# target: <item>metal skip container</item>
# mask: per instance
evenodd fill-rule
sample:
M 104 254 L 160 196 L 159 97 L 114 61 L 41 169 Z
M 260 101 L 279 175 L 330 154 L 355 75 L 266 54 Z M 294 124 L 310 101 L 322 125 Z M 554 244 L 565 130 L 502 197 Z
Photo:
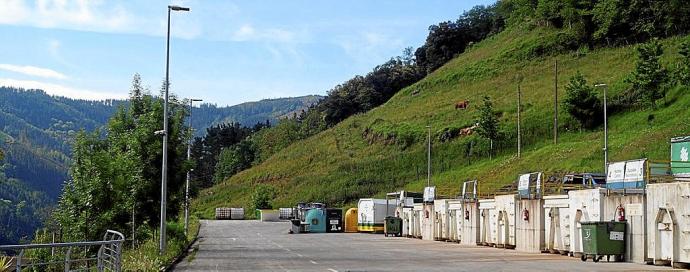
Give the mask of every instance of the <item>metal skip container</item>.
M 404 207 L 402 210 L 402 235 L 408 237 L 410 237 L 412 232 L 413 220 L 414 213 L 413 212 L 413 207 Z
M 449 233 L 448 234 L 448 241 L 455 242 L 459 243 L 460 241 L 461 225 L 460 225 L 463 219 L 462 208 L 462 200 L 457 199 L 455 200 L 450 200 L 448 203 L 448 215 L 449 219 L 448 228 Z
M 686 268 L 690 267 L 690 181 L 690 143 L 690 137 L 679 137 L 671 139 L 671 162 L 651 170 L 652 174 L 660 175 L 654 180 L 667 181 L 669 183 L 649 183 L 647 187 L 646 225 L 647 233 L 647 255 L 655 265 L 671 265 L 675 267 Z
M 449 239 L 449 203 L 449 199 L 436 199 L 433 206 L 434 208 L 434 222 L 433 220 L 434 228 L 434 240 L 440 241 L 444 241 Z
M 570 212 L 568 195 L 554 195 L 552 196 L 544 196 L 545 232 L 545 250 L 551 253 L 566 254 L 570 252 Z
M 480 225 L 481 224 L 478 197 L 478 180 L 471 180 L 463 182 L 460 199 L 461 210 L 457 212 L 458 239 L 462 245 L 481 245 L 480 236 L 481 232 Z M 492 206 L 496 207 L 493 203 Z
M 422 237 L 422 219 L 424 216 L 424 204 L 420 203 L 415 203 L 414 205 L 413 203 L 412 219 L 411 228 L 410 226 L 411 231 L 410 235 L 411 237 L 421 239 Z
M 513 249 L 515 248 L 516 220 L 516 212 L 517 204 L 516 206 L 517 195 L 512 194 L 508 195 L 502 195 L 494 196 L 497 214 L 496 225 L 494 229 L 496 233 L 496 247 L 502 248 Z
M 690 265 L 690 183 L 686 182 L 674 182 L 668 183 L 649 184 L 647 188 L 647 249 L 648 257 L 652 259 L 653 263 L 659 265 L 674 265 L 680 267 Z
M 569 192 L 570 205 L 571 239 L 570 248 L 572 256 L 577 257 L 581 257 L 583 251 L 582 242 L 582 229 L 581 222 L 623 221 L 627 222 L 628 230 L 626 233 L 626 248 L 625 259 L 633 262 L 642 263 L 645 261 L 646 249 L 645 244 L 646 236 L 644 222 L 644 210 L 645 196 L 643 191 L 628 190 L 625 194 L 614 191 L 601 188 L 592 189 L 573 191 Z
M 496 204 L 495 199 L 479 199 L 478 202 L 478 208 L 480 215 L 480 221 L 479 228 L 480 232 L 478 244 L 486 246 L 493 246 L 497 243 L 496 230 L 495 232 L 497 216 Z
M 544 203 L 544 199 L 521 199 L 517 201 L 517 210 L 519 214 L 515 219 L 515 249 L 519 251 L 534 253 L 540 253 L 545 247 L 545 216 L 543 207 Z
M 361 232 L 384 233 L 384 220 L 387 215 L 386 212 L 388 211 L 392 212 L 395 211 L 397 204 L 397 200 L 387 202 L 385 199 L 377 199 L 368 198 L 364 199 L 360 199 L 358 205 L 358 211 L 359 215 L 358 220 L 358 231 Z

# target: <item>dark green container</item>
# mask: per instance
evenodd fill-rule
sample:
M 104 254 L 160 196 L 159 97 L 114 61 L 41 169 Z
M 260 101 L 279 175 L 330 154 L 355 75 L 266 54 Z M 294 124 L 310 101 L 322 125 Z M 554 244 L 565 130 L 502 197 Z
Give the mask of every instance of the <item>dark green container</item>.
M 398 217 L 389 216 L 384 219 L 384 232 L 385 236 L 393 235 L 394 236 L 402 236 L 402 219 Z
M 605 255 L 609 261 L 611 256 L 614 256 L 614 260 L 619 261 L 624 261 L 624 257 L 626 250 L 626 244 L 625 240 L 626 234 L 626 228 L 627 222 L 612 222 L 582 222 L 582 236 L 583 254 L 581 258 L 584 262 L 588 257 L 592 257 L 593 262 L 597 262 Z

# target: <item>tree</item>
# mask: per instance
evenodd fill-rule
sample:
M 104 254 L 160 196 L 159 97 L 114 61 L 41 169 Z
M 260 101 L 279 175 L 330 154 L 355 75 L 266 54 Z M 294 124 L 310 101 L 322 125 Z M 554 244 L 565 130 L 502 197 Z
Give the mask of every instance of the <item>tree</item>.
M 260 184 L 256 186 L 251 198 L 254 209 L 272 209 L 272 203 L 276 193 L 274 187 L 264 184 Z
M 675 75 L 678 82 L 686 86 L 690 86 L 690 39 L 687 39 L 681 43 L 679 51 L 680 56 L 678 60 L 678 64 Z
M 656 108 L 656 100 L 665 97 L 664 85 L 668 79 L 667 70 L 660 64 L 660 59 L 663 53 L 663 49 L 661 44 L 656 38 L 648 42 L 637 47 L 638 58 L 635 69 L 628 80 L 632 85 L 633 89 L 633 93 L 642 98 L 649 107 Z
M 218 156 L 217 163 L 214 175 L 214 182 L 218 183 L 235 174 L 252 166 L 252 164 L 255 159 L 256 149 L 253 143 L 249 138 L 241 141 L 237 144 L 228 148 L 224 148 Z
M 479 110 L 479 113 L 476 119 L 476 123 L 478 124 L 477 133 L 481 136 L 490 140 L 491 142 L 491 151 L 493 154 L 493 142 L 497 140 L 499 135 L 499 121 L 493 109 L 493 105 L 489 96 L 484 96 L 482 105 Z
M 135 225 L 145 232 L 143 228 L 157 226 L 159 218 L 162 147 L 161 137 L 153 133 L 161 128 L 163 117 L 163 100 L 141 92 L 137 98 L 134 91 L 129 108 L 120 107 L 109 121 L 104 133 L 97 130 L 91 133 L 83 131 L 78 134 L 73 146 L 73 164 L 70 170 L 70 179 L 65 185 L 54 215 L 62 227 L 66 239 L 98 239 L 106 229 L 110 228 L 130 230 L 132 218 L 136 220 Z M 184 125 L 184 119 L 187 113 L 184 106 L 172 95 L 169 114 L 168 179 L 168 200 L 167 213 L 173 217 L 178 214 L 183 198 L 182 190 L 189 165 L 186 160 L 186 142 L 188 130 Z M 136 75 L 133 81 L 133 90 L 138 88 L 139 80 Z
M 593 87 L 589 86 L 584 76 L 578 71 L 575 75 L 571 77 L 569 82 L 566 86 L 566 96 L 562 103 L 565 110 L 580 123 L 581 126 L 586 129 L 591 129 L 601 124 L 602 120 L 601 116 L 603 115 L 602 102 L 598 97 Z

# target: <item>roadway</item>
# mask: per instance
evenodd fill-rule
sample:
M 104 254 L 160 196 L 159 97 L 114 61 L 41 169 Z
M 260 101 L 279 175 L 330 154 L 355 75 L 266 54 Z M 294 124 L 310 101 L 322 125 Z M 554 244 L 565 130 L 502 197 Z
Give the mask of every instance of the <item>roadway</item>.
M 426 241 L 407 238 L 385 237 L 381 235 L 351 233 L 317 234 L 288 234 L 290 222 L 226 221 L 202 220 L 199 238 L 186 258 L 174 267 L 172 271 L 371 271 L 566 271 L 629 271 L 670 270 L 670 268 L 628 263 L 608 263 L 604 260 L 598 263 L 583 262 L 578 259 L 559 255 L 522 253 L 511 250 L 484 247 L 466 246 L 453 243 Z

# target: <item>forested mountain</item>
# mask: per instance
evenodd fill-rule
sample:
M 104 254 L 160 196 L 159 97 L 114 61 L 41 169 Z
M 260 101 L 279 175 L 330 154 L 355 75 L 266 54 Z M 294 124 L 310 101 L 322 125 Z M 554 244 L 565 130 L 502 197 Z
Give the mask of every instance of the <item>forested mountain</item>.
M 227 123 L 238 123 L 245 126 L 252 126 L 258 123 L 264 123 L 268 120 L 271 123 L 277 123 L 278 119 L 285 118 L 292 118 L 294 114 L 299 114 L 300 111 L 320 101 L 324 97 L 316 95 L 298 97 L 270 99 L 266 99 L 254 102 L 248 102 L 228 107 L 219 107 L 215 105 L 205 103 L 194 109 L 192 121 L 194 127 L 197 131 L 196 135 L 199 136 L 205 133 L 207 128 L 213 125 Z
M 13 222 L 10 226 L 17 227 L 16 232 L 6 232 L 6 222 L 0 222 L 0 243 L 11 241 L 17 242 L 19 238 L 28 236 L 40 224 L 43 217 L 38 215 L 55 202 L 60 194 L 63 184 L 68 178 L 68 172 L 71 164 L 72 146 L 75 137 L 80 130 L 93 131 L 101 129 L 114 114 L 120 106 L 128 107 L 129 101 L 119 100 L 91 101 L 52 96 L 41 90 L 27 90 L 19 88 L 0 86 L 0 148 L 4 154 L 4 160 L 0 160 L 0 174 L 4 174 L 0 180 L 0 186 L 3 190 L 1 197 L 0 217 Z M 210 104 L 203 104 L 193 110 L 193 126 L 198 136 L 204 133 L 209 126 L 229 122 L 238 122 L 242 124 L 254 124 L 258 122 L 277 122 L 277 119 L 302 110 L 319 100 L 320 96 L 304 96 L 306 97 L 272 99 L 226 107 L 220 107 Z M 17 207 L 21 201 L 32 205 L 23 204 Z

